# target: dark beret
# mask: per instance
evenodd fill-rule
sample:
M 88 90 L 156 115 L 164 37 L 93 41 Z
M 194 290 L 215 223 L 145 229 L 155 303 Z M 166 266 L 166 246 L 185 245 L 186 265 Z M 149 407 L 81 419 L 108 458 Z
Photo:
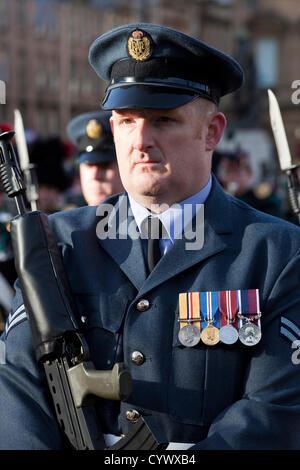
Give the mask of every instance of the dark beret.
M 77 163 L 97 163 L 111 161 L 116 159 L 115 150 L 109 120 L 111 113 L 105 111 L 97 110 L 78 115 L 70 121 L 67 127 L 67 132 L 69 137 L 76 147 L 77 149 L 78 158 Z
M 71 179 L 64 168 L 65 150 L 62 140 L 58 137 L 52 136 L 54 137 L 40 138 L 36 139 L 29 147 L 29 154 L 31 163 L 35 164 L 38 183 L 41 185 L 46 185 L 54 187 L 62 191 L 66 190 L 71 184 Z
M 173 108 L 184 104 L 199 96 L 209 99 L 217 104 L 221 97 L 236 90 L 243 85 L 243 71 L 240 65 L 232 58 L 220 51 L 196 39 L 181 32 L 162 26 L 144 23 L 137 23 L 118 27 L 97 38 L 90 47 L 89 60 L 96 73 L 104 80 L 109 83 L 101 108 L 109 110 L 135 107 L 146 108 Z

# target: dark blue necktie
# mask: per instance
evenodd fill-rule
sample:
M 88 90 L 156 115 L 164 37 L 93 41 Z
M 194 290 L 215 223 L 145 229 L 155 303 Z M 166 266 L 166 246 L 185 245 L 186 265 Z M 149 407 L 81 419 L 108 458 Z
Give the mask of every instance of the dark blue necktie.
M 148 245 L 148 268 L 149 274 L 153 270 L 155 266 L 161 257 L 161 253 L 160 249 L 159 242 L 163 235 L 163 227 L 162 223 L 158 217 L 148 217 L 148 238 L 149 236 Z

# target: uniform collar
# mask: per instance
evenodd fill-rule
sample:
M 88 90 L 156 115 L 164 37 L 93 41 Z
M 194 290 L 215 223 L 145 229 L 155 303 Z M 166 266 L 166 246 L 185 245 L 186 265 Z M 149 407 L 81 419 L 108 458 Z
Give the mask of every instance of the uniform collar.
M 174 243 L 175 239 L 178 238 L 184 229 L 191 221 L 200 207 L 200 206 L 204 204 L 210 192 L 212 184 L 212 178 L 210 174 L 208 182 L 199 192 L 179 203 L 175 204 L 160 214 L 158 216 L 163 224 L 168 234 L 168 238 Z M 149 210 L 137 202 L 132 196 L 128 195 L 132 212 L 137 226 L 141 234 L 142 239 L 148 238 L 146 219 L 153 214 Z

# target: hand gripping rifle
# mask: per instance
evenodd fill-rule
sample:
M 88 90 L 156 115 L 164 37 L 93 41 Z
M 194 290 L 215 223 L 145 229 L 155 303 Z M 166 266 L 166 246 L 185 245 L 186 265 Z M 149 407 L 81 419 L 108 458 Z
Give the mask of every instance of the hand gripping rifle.
M 47 215 L 39 211 L 26 212 L 23 196 L 26 190 L 11 141 L 14 135 L 13 131 L 0 134 L 0 173 L 4 189 L 9 197 L 14 197 L 19 215 L 10 222 L 15 262 L 27 314 L 32 334 L 37 361 L 44 366 L 49 388 L 53 399 L 57 420 L 64 434 L 74 449 L 81 450 L 104 450 L 106 446 L 95 409 L 96 397 L 113 400 L 125 400 L 131 394 L 131 376 L 124 364 L 118 363 L 109 371 L 96 371 L 89 355 L 88 347 L 77 323 L 78 314 L 70 289 L 60 253 L 49 225 Z M 127 450 L 132 449 L 156 449 L 159 444 L 144 419 L 140 419 L 127 435 L 109 449 Z
M 288 192 L 291 206 L 293 211 L 297 217 L 300 224 L 300 214 L 299 191 L 299 183 L 296 170 L 300 165 L 293 165 L 285 130 L 279 106 L 276 98 L 273 92 L 268 88 L 270 122 L 274 137 L 278 155 L 281 171 L 286 172 L 288 180 Z

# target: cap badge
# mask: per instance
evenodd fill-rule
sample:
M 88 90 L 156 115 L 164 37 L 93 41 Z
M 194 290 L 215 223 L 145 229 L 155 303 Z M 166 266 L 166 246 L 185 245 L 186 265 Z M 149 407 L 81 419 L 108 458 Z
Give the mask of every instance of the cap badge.
M 86 127 L 86 132 L 89 138 L 95 139 L 99 138 L 102 132 L 102 125 L 95 119 L 91 119 L 88 123 Z
M 130 56 L 136 60 L 140 60 L 141 61 L 146 59 L 150 56 L 151 52 L 151 45 L 150 40 L 143 32 L 139 30 L 134 30 L 128 40 L 128 52 Z

